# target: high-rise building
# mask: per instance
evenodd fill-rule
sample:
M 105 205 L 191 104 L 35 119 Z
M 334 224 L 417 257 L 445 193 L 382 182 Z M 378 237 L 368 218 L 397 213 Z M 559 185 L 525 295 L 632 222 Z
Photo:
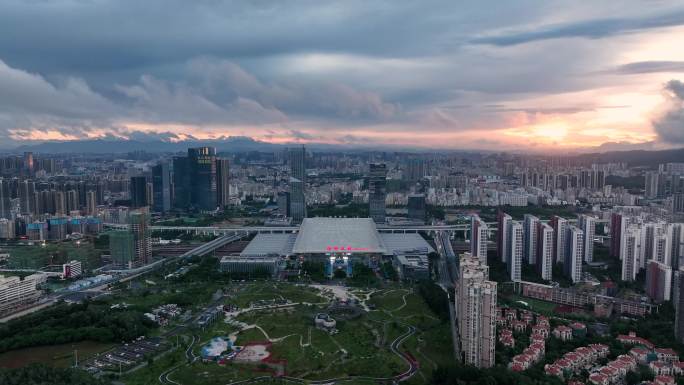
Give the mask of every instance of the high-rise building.
M 508 240 L 507 235 L 507 231 L 508 227 L 512 221 L 512 217 L 500 210 L 499 210 L 497 214 L 498 229 L 497 234 L 497 253 L 501 262 L 506 263 L 507 261 Z
M 368 179 L 369 193 L 369 213 L 371 218 L 377 223 L 384 223 L 386 215 L 386 186 L 387 168 L 384 163 L 371 163 L 369 166 L 369 175 Z
M 639 270 L 639 264 L 641 249 L 642 238 L 640 228 L 634 225 L 629 225 L 622 234 L 620 250 L 620 258 L 622 261 L 621 280 L 626 281 L 634 281 Z
M 96 192 L 91 190 L 86 192 L 86 214 L 89 215 L 93 216 L 97 214 L 96 209 L 97 203 L 97 199 Z
M 464 362 L 466 364 L 482 368 L 494 367 L 495 360 L 497 283 L 489 280 L 487 265 L 483 264 L 480 259 L 465 252 L 460 257 L 460 278 L 457 285 L 455 296 L 460 339 Z
M 162 162 L 152 167 L 152 180 L 153 202 L 153 208 L 155 212 L 164 213 L 170 211 L 172 202 L 171 199 L 172 195 L 171 174 L 169 163 L 165 162 Z
M 672 286 L 672 269 L 667 265 L 663 263 L 652 260 L 647 263 L 645 289 L 646 293 L 654 302 L 659 303 L 670 300 Z
M 24 170 L 27 176 L 28 175 L 33 175 L 34 171 L 35 171 L 34 166 L 34 162 L 33 153 L 31 152 L 24 152 Z
M 407 159 L 407 163 L 405 171 L 403 175 L 406 180 L 414 182 L 422 180 L 425 175 L 425 165 L 423 159 L 415 158 Z
M 552 227 L 554 231 L 554 263 L 564 263 L 565 259 L 566 241 L 567 230 L 568 222 L 564 218 L 557 216 L 553 216 L 550 222 Z
M 303 146 L 300 148 L 289 149 L 290 177 L 289 183 L 290 185 L 290 213 L 294 223 L 300 223 L 306 216 L 306 201 L 305 197 L 306 175 L 306 166 L 305 168 L 306 152 Z
M 677 342 L 684 343 L 684 271 L 679 269 L 674 272 L 672 296 L 674 308 L 675 308 L 675 316 L 674 332 Z
M 671 261 L 670 265 L 674 271 L 680 268 L 680 259 L 684 253 L 684 224 L 680 223 L 670 223 L 667 228 L 668 234 L 671 240 L 671 248 L 670 255 Z
M 616 258 L 620 257 L 620 249 L 622 237 L 622 233 L 624 232 L 627 225 L 627 218 L 623 216 L 623 214 L 615 212 L 611 214 L 611 223 L 610 228 L 611 236 L 609 252 L 611 257 Z
M 537 271 L 543 279 L 548 281 L 552 279 L 553 256 L 554 244 L 554 232 L 550 225 L 538 221 L 536 234 L 537 238 L 536 245 L 537 249 L 536 258 L 536 263 Z
M 506 248 L 507 264 L 507 269 L 510 279 L 515 282 L 521 281 L 522 266 L 524 242 L 524 236 L 523 225 L 517 221 L 510 221 L 507 227 L 506 232 L 507 244 Z
M 20 182 L 19 187 L 20 209 L 22 214 L 30 214 L 35 213 L 35 207 L 34 196 L 36 191 L 35 186 L 35 182 L 28 180 L 24 180 Z
M 16 237 L 15 221 L 3 218 L 0 218 L 0 239 L 12 239 Z
M 11 219 L 11 199 L 9 181 L 4 179 L 0 178 L 0 219 Z
M 190 186 L 189 188 L 191 205 L 202 211 L 214 211 L 217 207 L 217 189 L 216 166 L 216 150 L 212 147 L 200 147 L 198 148 L 192 148 L 188 149 L 188 167 L 190 175 Z
M 477 215 L 474 213 L 471 217 L 470 234 L 470 254 L 474 257 L 479 258 L 482 264 L 487 265 L 487 246 L 489 229 L 485 222 Z
M 290 196 L 289 192 L 288 192 L 282 191 L 284 192 L 279 192 L 277 196 L 278 212 L 283 215 L 286 216 L 290 216 Z
M 584 240 L 584 235 L 582 230 L 574 226 L 569 226 L 566 231 L 566 240 L 565 259 L 563 269 L 565 275 L 575 283 L 582 281 L 582 267 Z
M 133 232 L 126 230 L 120 230 L 118 231 L 113 231 L 109 233 L 109 247 L 112 261 L 118 268 L 132 268 L 135 260 L 135 238 Z
M 539 221 L 537 217 L 529 214 L 525 214 L 523 219 L 524 227 L 524 259 L 527 264 L 536 265 L 536 255 L 537 249 L 536 244 L 537 238 L 536 233 Z
M 148 206 L 147 193 L 147 179 L 143 176 L 134 176 L 130 178 L 129 189 L 129 195 L 131 203 L 131 207 L 135 208 L 139 208 L 143 207 Z
M 131 233 L 133 234 L 135 246 L 135 257 L 134 262 L 138 265 L 144 265 L 149 263 L 151 259 L 151 236 L 149 228 L 149 215 L 146 209 L 142 209 L 130 213 L 130 219 L 129 224 Z
M 229 160 L 224 158 L 216 158 L 216 168 L 217 190 L 217 203 L 219 208 L 223 209 L 230 204 L 230 193 L 229 186 L 230 188 Z
M 408 202 L 407 206 L 408 212 L 408 218 L 413 221 L 421 222 L 425 222 L 426 218 L 426 202 L 424 194 L 410 194 L 408 197 Z
M 80 209 L 79 204 L 78 194 L 77 194 L 76 190 L 68 190 L 66 193 L 66 199 L 67 213 L 70 213 L 74 211 L 78 211 Z
M 61 191 L 53 191 L 54 207 L 54 213 L 59 216 L 63 216 L 67 214 L 67 202 L 65 193 Z
M 191 180 L 187 157 L 173 157 L 173 185 L 172 204 L 174 208 L 181 210 L 189 209 L 191 204 L 190 197 L 190 192 Z
M 594 239 L 595 233 L 595 228 L 596 220 L 594 217 L 587 215 L 580 215 L 578 219 L 578 227 L 583 231 L 584 235 L 584 254 L 583 258 L 585 262 L 589 263 L 593 262 Z

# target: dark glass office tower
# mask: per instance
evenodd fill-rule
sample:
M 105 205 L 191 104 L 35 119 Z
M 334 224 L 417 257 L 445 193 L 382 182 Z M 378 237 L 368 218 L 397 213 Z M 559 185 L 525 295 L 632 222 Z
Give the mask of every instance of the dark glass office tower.
M 377 223 L 385 223 L 386 209 L 385 203 L 386 199 L 386 183 L 387 169 L 385 163 L 371 163 L 369 166 L 369 177 L 368 181 L 369 185 L 369 209 L 370 217 Z
M 306 216 L 306 206 L 305 195 L 306 175 L 305 160 L 306 154 L 304 146 L 300 148 L 290 149 L 289 153 L 290 171 L 290 213 L 294 223 L 300 223 Z
M 426 218 L 426 200 L 424 194 L 412 194 L 408 196 L 408 218 L 412 220 L 417 221 L 424 222 Z
M 189 188 L 191 205 L 199 210 L 208 211 L 216 210 L 217 204 L 217 190 L 216 167 L 216 150 L 212 147 L 201 147 L 188 149 L 188 169 L 190 176 L 190 184 Z
M 170 211 L 171 207 L 171 174 L 169 164 L 166 162 L 162 162 L 152 168 L 153 201 L 153 205 L 154 211 L 164 213 Z
M 190 177 L 188 167 L 188 157 L 173 157 L 173 207 L 180 210 L 188 209 L 190 205 L 190 193 L 189 189 L 190 183 Z
M 216 161 L 216 168 L 217 190 L 217 203 L 219 208 L 222 209 L 229 205 L 229 159 L 219 158 Z
M 138 208 L 143 207 L 148 205 L 147 194 L 147 179 L 143 176 L 135 176 L 130 178 L 130 185 L 129 183 L 130 195 L 131 207 Z
M 8 180 L 4 180 L 0 178 L 0 219 L 5 218 L 10 219 L 11 217 L 10 211 L 11 205 L 10 188 Z

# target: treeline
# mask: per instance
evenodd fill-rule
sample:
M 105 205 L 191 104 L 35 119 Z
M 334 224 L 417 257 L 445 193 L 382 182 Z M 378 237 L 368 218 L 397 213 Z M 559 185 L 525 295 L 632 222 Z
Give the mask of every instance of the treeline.
M 449 300 L 447 294 L 438 285 L 431 281 L 428 280 L 424 280 L 418 283 L 418 293 L 423 299 L 431 310 L 434 313 L 443 321 L 450 321 L 449 310 Z
M 0 326 L 0 352 L 27 347 L 45 345 L 53 345 L 88 340 L 103 342 L 117 342 L 131 340 L 147 333 L 155 324 L 145 317 L 142 312 L 131 310 L 110 310 L 108 306 L 96 305 L 87 302 L 82 304 L 69 305 L 62 303 L 36 313 L 19 318 Z
M 455 364 L 451 366 L 441 366 L 434 370 L 432 374 L 431 384 L 436 385 L 534 385 L 540 384 L 551 385 L 562 385 L 563 381 L 556 377 L 548 376 L 544 373 L 542 368 L 538 365 L 522 373 L 513 372 L 502 366 L 498 366 L 493 368 L 481 369 L 471 366 Z
M 0 368 L 0 384 L 7 385 L 104 385 L 108 383 L 95 378 L 83 371 L 69 368 L 55 368 L 44 365 L 37 364 L 33 364 L 22 368 L 12 369 L 4 369 Z

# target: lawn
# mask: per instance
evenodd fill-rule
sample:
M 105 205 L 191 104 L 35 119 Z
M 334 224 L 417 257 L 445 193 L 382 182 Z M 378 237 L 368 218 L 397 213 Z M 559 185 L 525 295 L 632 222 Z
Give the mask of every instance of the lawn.
M 90 341 L 83 341 L 81 342 L 58 345 L 32 347 L 14 350 L 0 354 L 0 367 L 9 368 L 16 368 L 25 366 L 32 363 L 40 363 L 56 367 L 68 367 L 74 364 L 75 355 L 74 352 L 77 351 L 79 360 L 82 361 L 94 355 L 105 351 L 114 346 L 114 344 L 94 342 Z
M 314 328 L 313 317 L 327 308 L 317 289 L 299 285 L 269 281 L 234 284 L 228 286 L 229 296 L 225 302 L 236 304 L 244 309 L 254 300 L 286 299 L 296 303 L 306 302 L 318 305 L 297 305 L 286 309 L 253 311 L 239 315 L 236 319 L 249 325 L 258 325 L 264 332 L 256 328 L 245 330 L 237 334 L 237 346 L 253 342 L 264 342 L 267 338 L 264 331 L 273 342 L 270 349 L 273 360 L 283 360 L 286 373 L 290 376 L 310 380 L 318 380 L 356 375 L 367 376 L 394 376 L 406 370 L 406 363 L 389 349 L 391 342 L 407 331 L 408 325 L 417 326 L 416 334 L 406 339 L 402 348 L 410 352 L 420 362 L 421 370 L 408 384 L 429 384 L 431 372 L 435 365 L 451 363 L 453 352 L 448 324 L 441 322 L 430 310 L 419 295 L 413 293 L 410 287 L 393 287 L 374 293 L 369 302 L 375 305 L 376 309 L 353 320 L 338 320 L 338 333 L 332 334 Z M 181 367 L 171 375 L 171 379 L 180 383 L 189 383 L 202 385 L 221 384 L 266 374 L 264 364 L 229 363 L 223 367 L 213 363 L 198 362 Z M 194 347 L 195 354 L 211 337 L 229 335 L 236 328 L 219 321 L 203 332 L 198 332 L 201 342 Z M 177 362 L 165 357 L 150 368 L 140 369 L 141 376 L 151 381 Z M 124 383 L 134 385 L 145 383 L 134 374 L 125 377 Z M 361 385 L 369 383 L 360 380 L 344 383 Z M 170 289 L 167 283 L 160 283 L 164 290 Z M 356 295 L 365 298 L 361 291 L 355 290 Z M 163 294 L 150 294 L 157 297 Z
M 70 242 L 58 243 L 47 243 L 43 246 L 39 245 L 31 246 L 19 246 L 7 249 L 10 255 L 8 263 L 8 268 L 40 269 L 48 265 L 56 265 L 65 263 L 72 260 L 77 260 L 82 262 L 84 270 L 90 270 L 101 266 L 100 251 L 96 250 L 92 244 L 88 242 L 82 241 L 78 245 Z

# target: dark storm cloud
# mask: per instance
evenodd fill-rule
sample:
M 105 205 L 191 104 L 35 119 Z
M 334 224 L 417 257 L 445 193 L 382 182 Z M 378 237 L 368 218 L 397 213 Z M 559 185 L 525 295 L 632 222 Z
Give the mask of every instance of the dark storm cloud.
M 656 132 L 663 141 L 674 144 L 684 144 L 684 82 L 677 80 L 670 80 L 664 87 L 664 92 L 667 99 L 665 110 L 653 123 Z
M 684 61 L 645 61 L 641 62 L 635 62 L 622 65 L 616 68 L 616 72 L 622 74 L 638 74 L 664 72 L 684 72 Z
M 613 18 L 608 18 L 558 24 L 543 26 L 533 29 L 520 30 L 496 35 L 474 38 L 471 42 L 477 44 L 487 44 L 499 46 L 509 46 L 544 40 L 576 37 L 597 39 L 627 33 L 650 29 L 684 25 L 684 10 L 677 11 L 639 17 Z
M 502 127 L 509 113 L 569 114 L 602 107 L 566 105 L 536 107 L 525 103 L 524 99 L 606 87 L 606 74 L 594 72 L 598 62 L 615 67 L 614 52 L 599 43 L 546 41 L 511 49 L 504 46 L 568 36 L 594 38 L 681 24 L 684 14 L 676 3 L 658 2 L 650 16 L 640 16 L 643 3 L 627 1 L 619 7 L 603 4 L 583 5 L 571 0 L 549 3 L 530 0 L 500 0 L 490 7 L 478 0 L 334 1 L 304 0 L 219 1 L 215 0 L 72 0 L 36 1 L 5 0 L 0 7 L 0 140 L 7 140 L 8 135 L 59 132 L 67 136 L 81 137 L 92 133 L 133 136 L 142 140 L 178 140 L 171 132 L 130 134 L 126 124 L 147 129 L 175 124 L 193 127 L 200 137 L 208 127 L 238 127 L 231 134 L 251 135 L 250 129 L 259 128 L 265 137 L 316 140 L 325 136 L 326 131 L 352 133 L 341 141 L 360 142 L 369 140 L 360 133 L 371 129 L 456 131 Z M 649 72 L 658 65 L 635 64 L 620 70 Z M 562 19 L 567 22 L 531 30 L 529 26 Z M 616 16 L 611 19 L 590 19 L 603 12 Z M 674 61 L 659 68 L 677 68 Z M 498 108 L 481 107 L 496 104 Z

